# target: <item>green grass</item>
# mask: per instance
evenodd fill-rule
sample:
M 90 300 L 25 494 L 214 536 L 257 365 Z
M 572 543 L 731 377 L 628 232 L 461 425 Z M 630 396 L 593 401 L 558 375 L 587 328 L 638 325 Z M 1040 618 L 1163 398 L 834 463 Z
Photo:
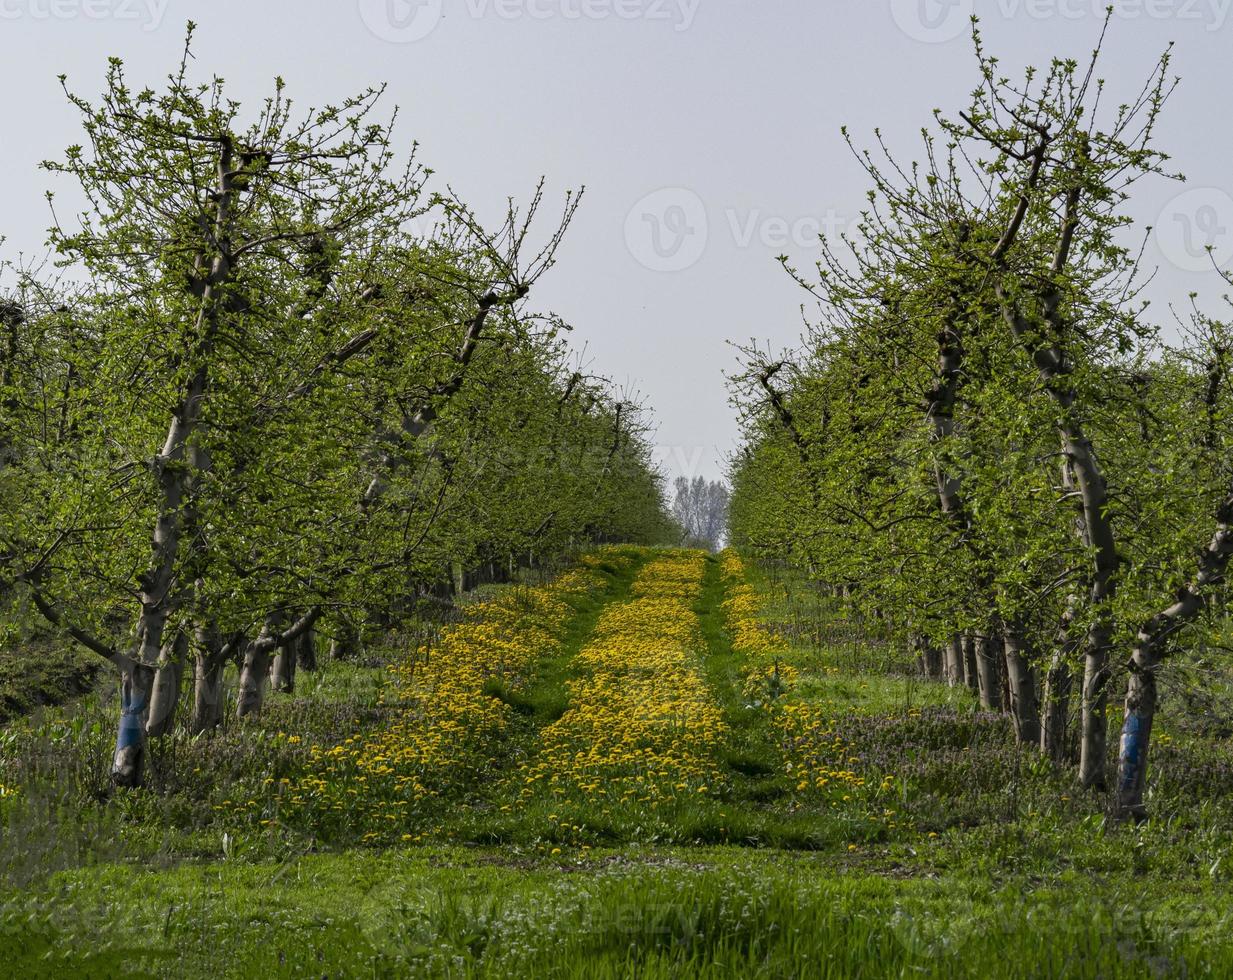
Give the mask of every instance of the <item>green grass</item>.
M 639 554 L 636 563 L 621 567 L 611 564 L 602 564 L 596 569 L 607 578 L 608 585 L 603 594 L 581 605 L 558 651 L 542 660 L 532 681 L 512 704 L 530 720 L 524 728 L 520 748 L 524 754 L 529 750 L 539 729 L 559 719 L 569 707 L 568 681 L 576 676 L 575 658 L 587 641 L 605 606 L 625 600 L 638 569 L 644 562 Z
M 1044 883 L 1027 878 L 913 877 L 832 857 L 712 848 L 611 851 L 568 860 L 541 861 L 517 852 L 434 849 L 307 856 L 279 863 L 210 862 L 153 871 L 119 865 L 58 874 L 40 888 L 9 900 L 0 919 L 0 948 L 7 966 L 21 976 L 362 977 L 428 976 L 611 977 L 1101 977 L 1218 976 L 1233 972 L 1228 897 L 1208 883 L 1171 891 L 1075 875 Z
M 731 737 L 721 756 L 729 772 L 729 790 L 725 798 L 719 840 L 754 846 L 770 846 L 803 849 L 815 849 L 840 842 L 847 830 L 825 816 L 799 810 L 791 801 L 792 780 L 784 769 L 783 753 L 768 728 L 766 710 L 747 701 L 742 692 L 741 659 L 733 650 L 726 628 L 722 605 L 725 595 L 718 560 L 708 561 L 701 597 L 695 608 L 709 650 L 703 662 L 709 683 L 724 710 Z
M 731 734 L 722 752 L 727 778 L 723 793 L 677 799 L 650 810 L 631 803 L 609 801 L 601 814 L 587 796 L 544 798 L 519 803 L 516 786 L 497 778 L 468 801 L 439 816 L 428 835 L 437 842 L 465 842 L 482 846 L 519 845 L 541 855 L 556 847 L 608 847 L 624 844 L 702 845 L 733 844 L 743 847 L 817 850 L 869 839 L 866 811 L 835 811 L 796 799 L 791 792 L 794 782 L 785 771 L 783 754 L 770 731 L 766 710 L 747 704 L 741 693 L 740 658 L 732 651 L 721 606 L 725 595 L 717 560 L 707 562 L 702 591 L 694 608 L 707 646 L 702 661 L 710 687 L 723 708 Z M 516 698 L 502 695 L 524 715 L 522 736 L 511 739 L 512 749 L 533 753 L 537 726 L 553 721 L 569 706 L 565 682 L 574 674 L 573 657 L 584 644 L 602 608 L 625 597 L 636 567 L 613 585 L 600 604 L 584 609 L 560 654 L 544 661 L 536 681 Z M 493 775 L 512 771 L 509 764 Z
M 534 753 L 538 731 L 566 711 L 574 661 L 606 605 L 623 599 L 636 569 L 610 567 L 604 591 L 581 601 L 562 647 L 545 658 L 529 685 L 490 689 L 518 712 L 492 776 L 417 815 L 426 846 L 358 849 L 351 840 L 233 819 L 213 809 L 222 795 L 251 791 L 303 764 L 303 747 L 383 724 L 381 664 L 332 664 L 318 674 L 301 674 L 295 697 L 272 696 L 260 721 L 162 748 L 165 779 L 150 789 L 108 798 L 105 773 L 115 715 L 110 692 L 95 693 L 0 732 L 0 757 L 20 760 L 31 780 L 23 796 L 0 800 L 0 952 L 7 971 L 17 976 L 640 977 L 1233 977 L 1233 751 L 1218 727 L 1184 725 L 1166 701 L 1164 727 L 1185 733 L 1155 752 L 1150 797 L 1152 819 L 1138 827 L 1109 822 L 1104 798 L 1076 791 L 1069 773 L 1016 746 L 1004 719 L 979 712 L 969 691 L 922 682 L 910 674 L 910 658 L 857 625 L 836 623 L 825 598 L 800 583 L 756 575 L 775 626 L 795 638 L 781 653 L 801 679 L 784 701 L 815 706 L 832 719 L 872 785 L 848 798 L 798 792 L 771 711 L 745 702 L 740 669 L 724 626 L 719 565 L 711 561 L 695 609 L 707 646 L 702 666 L 730 730 L 720 755 L 727 775 L 722 793 L 649 809 L 617 804 L 602 814 L 584 798 L 517 800 L 517 786 L 504 777 Z M 278 731 L 301 733 L 302 745 L 275 738 Z
M 92 688 L 104 662 L 96 655 L 56 644 L 44 639 L 33 639 L 0 648 L 0 724 L 44 706 L 59 704 Z

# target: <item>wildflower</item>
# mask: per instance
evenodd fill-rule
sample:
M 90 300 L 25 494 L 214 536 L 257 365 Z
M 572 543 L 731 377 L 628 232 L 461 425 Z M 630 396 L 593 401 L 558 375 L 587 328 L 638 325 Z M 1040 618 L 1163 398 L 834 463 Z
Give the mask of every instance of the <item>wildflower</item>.
M 528 681 L 536 664 L 559 647 L 576 612 L 572 599 L 600 590 L 606 580 L 588 566 L 567 573 L 545 587 L 517 589 L 470 609 L 462 622 L 445 629 L 432 650 L 432 671 L 416 669 L 428 658 L 423 647 L 410 652 L 405 661 L 392 665 L 383 702 L 395 711 L 392 721 L 380 731 L 352 734 L 330 748 L 309 747 L 310 772 L 289 786 L 282 805 L 314 805 L 331 812 L 346 811 L 383 824 L 397 818 L 396 809 L 483 777 L 493 765 L 515 712 L 505 701 L 488 692 L 490 682 L 497 677 L 505 690 L 516 691 Z M 279 733 L 277 738 L 296 745 L 300 737 Z
M 604 610 L 589 642 L 576 658 L 581 674 L 569 682 L 570 709 L 542 731 L 539 756 L 523 765 L 520 774 L 524 799 L 546 788 L 555 795 L 578 792 L 596 801 L 610 794 L 651 806 L 691 787 L 706 794 L 721 776 L 715 750 L 726 735 L 723 714 L 701 672 L 700 654 L 707 648 L 693 606 L 700 592 L 706 561 L 700 552 L 684 552 L 653 559 L 638 572 L 627 601 Z

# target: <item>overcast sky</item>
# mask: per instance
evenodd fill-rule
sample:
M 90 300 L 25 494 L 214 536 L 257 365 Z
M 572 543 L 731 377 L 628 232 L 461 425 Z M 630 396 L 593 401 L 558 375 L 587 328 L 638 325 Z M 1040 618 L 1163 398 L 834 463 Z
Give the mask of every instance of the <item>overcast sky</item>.
M 730 342 L 756 338 L 783 347 L 800 336 L 800 296 L 774 261 L 781 252 L 808 264 L 820 229 L 842 230 L 864 203 L 865 180 L 839 137 L 845 123 L 862 142 L 876 125 L 910 157 L 933 108 L 958 109 L 976 82 L 966 20 L 976 7 L 988 44 L 1008 68 L 1088 52 L 1098 36 L 1104 0 L 365 0 L 0 0 L 0 91 L 5 92 L 0 143 L 0 228 L 6 257 L 40 252 L 49 220 L 42 192 L 53 184 L 36 166 L 79 138 L 56 79 L 63 72 L 80 94 L 97 95 L 108 55 L 124 58 L 134 84 L 156 83 L 175 65 L 187 19 L 199 23 L 196 51 L 200 71 L 225 76 L 232 97 L 255 102 L 280 74 L 301 105 L 332 101 L 381 81 L 401 108 L 401 135 L 420 142 L 422 159 L 484 215 L 497 219 L 506 195 L 524 198 L 543 174 L 551 197 L 585 184 L 585 202 L 555 267 L 534 293 L 535 305 L 572 321 L 596 371 L 640 390 L 657 413 L 659 451 L 669 471 L 719 476 L 737 435 L 722 376 L 736 364 Z M 1161 269 L 1152 289 L 1160 318 L 1195 289 L 1215 308 L 1221 285 L 1204 267 L 1203 245 L 1212 244 L 1225 267 L 1233 256 L 1233 0 L 1131 0 L 1117 5 L 1103 70 L 1117 94 L 1132 95 L 1168 41 L 1176 41 L 1174 68 L 1183 79 L 1160 129 L 1160 144 L 1189 179 L 1184 186 L 1156 180 L 1142 185 L 1132 209 L 1157 230 L 1148 258 Z

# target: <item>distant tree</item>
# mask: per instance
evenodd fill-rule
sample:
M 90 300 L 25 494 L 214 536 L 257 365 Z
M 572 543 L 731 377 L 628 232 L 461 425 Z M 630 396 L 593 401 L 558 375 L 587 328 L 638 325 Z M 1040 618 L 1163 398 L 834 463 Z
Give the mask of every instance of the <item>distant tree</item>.
M 678 477 L 674 484 L 675 496 L 673 506 L 673 515 L 680 525 L 684 543 L 713 550 L 721 546 L 725 537 L 727 521 L 729 494 L 727 487 L 719 481 L 708 481 L 700 476 L 691 480 L 685 477 Z

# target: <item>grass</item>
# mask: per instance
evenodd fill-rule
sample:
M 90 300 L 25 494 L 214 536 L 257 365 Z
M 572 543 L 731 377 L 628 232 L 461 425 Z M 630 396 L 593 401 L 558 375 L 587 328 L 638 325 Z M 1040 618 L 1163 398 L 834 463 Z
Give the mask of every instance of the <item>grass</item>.
M 58 874 L 41 891 L 8 903 L 2 921 L 6 961 L 22 976 L 236 976 L 643 977 L 716 976 L 1133 977 L 1229 975 L 1228 919 L 1207 909 L 1221 900 L 1214 885 L 1194 885 L 1145 906 L 1140 885 L 1074 876 L 1051 884 L 1015 877 L 995 883 L 961 874 L 938 878 L 902 876 L 835 857 L 719 848 L 628 850 L 555 861 L 463 849 L 430 849 L 307 856 L 273 865 L 226 861 L 149 871 L 120 865 Z
M 600 599 L 584 603 L 579 609 L 559 650 L 541 661 L 538 671 L 525 691 L 510 703 L 530 720 L 522 734 L 521 752 L 525 755 L 539 729 L 561 718 L 570 703 L 566 682 L 576 675 L 575 658 L 590 635 L 602 611 L 608 604 L 624 600 L 642 562 L 640 555 L 637 563 L 627 566 L 608 564 L 601 565 L 597 568 L 608 580 L 608 588 Z
M 98 674 L 101 662 L 97 656 L 53 643 L 45 639 L 35 639 L 24 644 L 0 647 L 0 724 L 44 706 L 57 704 L 90 690 Z
M 295 697 L 272 697 L 264 718 L 201 740 L 176 739 L 162 749 L 162 778 L 150 789 L 109 798 L 105 772 L 115 710 L 108 694 L 93 694 L 0 731 L 0 759 L 24 766 L 23 794 L 0 799 L 0 955 L 15 976 L 91 976 L 792 977 L 1154 977 L 1233 976 L 1233 753 L 1221 727 L 1164 711 L 1165 740 L 1153 756 L 1150 821 L 1136 827 L 1109 822 L 1105 799 L 1076 791 L 1069 773 L 1016 746 L 1005 718 L 980 712 L 970 693 L 915 679 L 907 655 L 835 617 L 826 599 L 803 584 L 752 570 L 767 621 L 794 640 L 775 653 L 798 673 L 795 685 L 768 704 L 748 693 L 724 620 L 725 582 L 711 559 L 693 610 L 707 645 L 700 665 L 727 727 L 717 755 L 726 774 L 722 791 L 647 807 L 629 803 L 598 808 L 582 794 L 523 802 L 508 775 L 535 753 L 540 731 L 570 707 L 567 683 L 602 611 L 626 598 L 637 567 L 617 563 L 604 570 L 607 587 L 579 603 L 563 644 L 544 656 L 529 684 L 511 690 L 491 681 L 488 692 L 516 709 L 495 771 L 417 816 L 423 845 L 357 847 L 349 838 L 238 819 L 213 808 L 224 795 L 250 791 L 303 765 L 305 745 L 384 725 L 381 659 L 301 675 Z M 797 764 L 835 739 L 853 779 L 824 789 L 802 788 Z M 793 706 L 820 720 L 817 732 L 789 736 L 781 721 Z M 277 734 L 301 732 L 299 745 Z

